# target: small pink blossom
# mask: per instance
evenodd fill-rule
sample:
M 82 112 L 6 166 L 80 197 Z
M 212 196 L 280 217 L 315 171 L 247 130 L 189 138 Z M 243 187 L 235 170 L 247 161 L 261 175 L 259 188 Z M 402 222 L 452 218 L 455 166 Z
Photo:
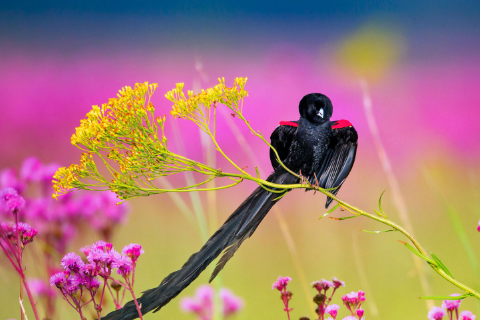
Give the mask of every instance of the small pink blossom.
M 476 316 L 475 315 L 474 316 L 472 312 L 468 311 L 462 311 L 460 314 L 459 320 L 475 320 Z
M 112 265 L 112 269 L 117 269 L 117 274 L 118 274 L 125 277 L 129 276 L 132 271 L 133 268 L 131 260 L 128 257 L 124 256 L 120 256 L 120 258 L 115 261 Z
M 361 319 L 362 318 L 364 314 L 364 310 L 362 309 L 358 309 L 356 312 L 358 317 Z
M 325 310 L 325 313 L 329 313 L 333 318 L 334 319 L 336 319 L 339 308 L 340 308 L 339 305 L 335 304 L 334 304 L 327 306 Z
M 334 287 L 334 286 L 333 282 L 322 279 L 323 280 L 313 282 L 311 285 L 320 292 L 323 290 L 327 290 L 330 288 Z
M 91 249 L 90 246 L 86 245 L 88 246 L 85 246 L 79 249 L 81 250 L 78 250 L 86 255 L 84 256 L 88 256 L 90 252 Z
M 242 309 L 244 305 L 244 303 L 242 299 L 234 295 L 229 289 L 223 288 L 221 288 L 219 294 L 220 298 L 222 302 L 223 308 L 223 316 L 226 318 L 236 313 Z
M 102 283 L 103 282 L 99 280 L 98 277 L 94 277 L 92 278 L 88 278 L 84 279 L 84 282 L 87 289 L 94 291 L 96 291 Z
M 28 279 L 27 282 L 32 294 L 33 295 L 37 297 L 46 296 L 52 297 L 55 296 L 55 291 L 52 290 L 43 280 L 39 279 Z
M 62 288 L 66 283 L 66 272 L 59 272 L 55 274 L 50 278 L 50 284 L 51 286 L 55 286 L 58 288 Z
M 203 285 L 197 289 L 194 298 L 189 297 L 181 300 L 181 307 L 184 312 L 193 312 L 198 316 L 200 320 L 211 320 L 213 313 L 213 306 L 214 290 L 208 285 Z
M 38 158 L 34 157 L 29 157 L 24 160 L 20 172 L 20 177 L 21 175 L 22 179 L 28 182 L 31 181 L 38 181 L 41 179 L 42 175 L 42 164 Z
M 98 248 L 92 248 L 89 253 L 87 257 L 87 259 L 90 263 L 94 263 L 97 264 L 103 262 L 104 262 L 105 256 L 104 257 L 105 252 L 97 247 Z
M 480 232 L 480 220 L 477 227 L 477 231 Z
M 439 307 L 435 306 L 429 311 L 427 316 L 429 320 L 441 320 L 446 314 L 445 310 Z
M 108 267 L 111 267 L 117 260 L 121 259 L 122 256 L 115 250 L 113 249 L 108 251 L 103 254 L 103 260 Z
M 25 205 L 25 201 L 23 197 L 21 197 L 15 189 L 11 188 L 5 188 L 0 191 L 0 203 L 1 201 L 0 207 L 2 207 L 4 211 L 10 212 L 12 213 L 16 213 L 23 209 Z
M 122 251 L 123 254 L 129 257 L 132 261 L 134 264 L 138 259 L 138 257 L 142 254 L 144 254 L 144 250 L 143 250 L 141 245 L 132 243 L 123 248 Z
M 84 263 L 80 257 L 76 253 L 72 252 L 67 254 L 62 258 L 61 263 L 62 267 L 66 270 L 69 270 L 76 273 L 80 271 L 80 269 L 84 264 Z
M 460 306 L 462 300 L 444 300 L 442 304 L 442 308 L 446 309 L 448 311 L 452 311 L 457 310 Z M 460 294 L 453 294 L 450 296 L 460 296 Z
M 332 277 L 332 282 L 334 287 L 337 288 L 342 287 L 340 286 L 345 287 L 345 282 L 339 280 L 335 277 Z
M 281 291 L 286 288 L 288 284 L 292 279 L 289 277 L 285 277 L 279 276 L 279 277 L 276 282 L 275 281 L 272 285 L 272 289 L 276 289 L 280 291 Z
M 25 245 L 33 241 L 33 238 L 37 235 L 38 231 L 34 228 L 33 228 L 29 225 L 27 223 L 19 222 L 18 224 L 14 224 L 13 227 L 13 232 L 16 233 L 17 231 L 17 226 L 20 237 L 21 242 Z
M 352 292 L 347 294 L 343 296 L 342 295 L 342 300 L 346 305 L 353 306 L 357 305 L 357 304 L 359 300 L 358 293 L 352 291 Z

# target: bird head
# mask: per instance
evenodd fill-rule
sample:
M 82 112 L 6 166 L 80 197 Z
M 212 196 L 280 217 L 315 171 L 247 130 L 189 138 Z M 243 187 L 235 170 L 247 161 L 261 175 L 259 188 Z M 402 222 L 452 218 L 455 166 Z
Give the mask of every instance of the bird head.
M 299 110 L 301 117 L 305 118 L 313 123 L 319 124 L 323 123 L 327 121 L 331 118 L 333 111 L 333 107 L 331 102 L 329 98 L 323 94 L 317 93 L 312 93 L 304 96 L 301 100 L 299 104 Z

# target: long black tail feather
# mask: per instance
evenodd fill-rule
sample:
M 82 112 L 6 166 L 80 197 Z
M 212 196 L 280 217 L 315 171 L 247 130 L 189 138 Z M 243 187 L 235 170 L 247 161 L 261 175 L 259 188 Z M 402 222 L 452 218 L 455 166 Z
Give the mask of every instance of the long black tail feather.
M 138 301 L 141 306 L 142 314 L 152 311 L 156 312 L 174 298 L 192 282 L 196 279 L 205 268 L 225 250 L 224 254 L 218 263 L 210 279 L 212 281 L 238 249 L 244 240 L 251 236 L 265 216 L 278 200 L 274 200 L 282 194 L 270 192 L 259 186 L 230 216 L 226 221 L 210 238 L 200 250 L 191 256 L 181 269 L 170 274 L 162 281 L 158 287 L 145 291 Z M 139 317 L 134 301 L 129 301 L 122 309 L 114 311 L 101 319 L 103 320 L 131 320 Z M 266 180 L 278 184 L 289 184 L 297 182 L 298 178 L 278 169 Z

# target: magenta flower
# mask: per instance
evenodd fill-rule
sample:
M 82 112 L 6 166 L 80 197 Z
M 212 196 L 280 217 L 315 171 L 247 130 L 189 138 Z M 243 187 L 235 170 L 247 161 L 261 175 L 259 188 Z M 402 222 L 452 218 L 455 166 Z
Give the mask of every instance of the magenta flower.
M 332 277 L 332 282 L 335 289 L 336 287 L 336 289 L 342 286 L 343 287 L 345 287 L 345 282 L 339 280 L 335 277 Z
M 22 179 L 28 182 L 31 181 L 38 181 L 41 179 L 42 175 L 42 163 L 35 157 L 30 157 L 25 159 L 22 165 L 22 167 L 20 171 L 20 175 Z
M 79 251 L 83 253 L 84 253 L 85 256 L 88 256 L 89 254 L 91 249 L 90 246 L 86 245 L 88 246 L 85 246 L 81 248 L 80 249 Z
M 104 262 L 105 254 L 104 256 L 105 252 L 101 249 L 95 248 L 92 248 L 89 253 L 87 257 L 87 260 L 91 263 L 97 264 L 101 262 Z
M 272 289 L 276 289 L 280 291 L 281 291 L 286 288 L 288 284 L 292 279 L 289 277 L 285 277 L 279 276 L 279 277 L 276 282 L 275 281 L 272 285 Z
M 323 279 L 319 281 L 316 281 L 311 284 L 313 288 L 317 289 L 319 293 L 323 290 L 327 290 L 330 288 L 334 287 L 334 284 L 330 281 L 328 281 L 324 279 Z
M 138 259 L 138 257 L 142 254 L 144 254 L 144 250 L 143 250 L 141 245 L 132 243 L 126 246 L 122 249 L 122 253 L 130 258 L 133 263 L 135 263 Z
M 72 252 L 66 255 L 62 258 L 61 263 L 62 267 L 66 270 L 69 270 L 78 273 L 83 265 L 84 265 L 84 263 L 80 257 L 76 253 Z
M 51 289 L 43 280 L 39 279 L 28 279 L 27 282 L 32 294 L 37 297 L 45 296 L 49 296 L 51 297 L 55 295 L 55 291 L 51 290 Z
M 66 284 L 63 288 L 67 294 L 72 295 L 74 295 L 80 288 L 84 283 L 84 279 L 83 279 L 79 276 L 75 274 L 70 274 L 66 279 Z
M 435 306 L 429 311 L 427 316 L 429 320 L 441 320 L 446 314 L 445 310 L 439 307 Z
M 333 318 L 334 319 L 336 319 L 339 307 L 340 306 L 336 304 L 332 304 L 332 305 L 327 306 L 325 310 L 325 313 L 329 313 Z
M 13 224 L 13 232 L 17 233 L 17 226 L 18 224 L 18 230 L 20 237 L 21 242 L 25 245 L 33 241 L 33 238 L 37 235 L 38 231 L 26 223 L 20 222 L 17 224 Z
M 219 294 L 220 298 L 222 302 L 223 308 L 223 314 L 224 318 L 226 318 L 238 312 L 243 308 L 244 304 L 243 300 L 240 298 L 234 295 L 229 289 L 223 288 L 221 288 Z
M 360 320 L 362 318 L 364 314 L 364 310 L 363 309 L 359 309 L 356 311 L 358 317 L 359 317 Z
M 5 188 L 0 191 L 0 203 L 1 201 L 0 207 L 5 211 L 9 212 L 16 213 L 23 209 L 25 205 L 25 201 L 23 197 L 21 197 L 15 189 L 11 188 Z
M 59 272 L 55 274 L 50 278 L 50 284 L 51 286 L 55 286 L 58 288 L 62 288 L 66 283 L 66 274 L 68 274 L 68 272 Z
M 100 240 L 96 242 L 91 246 L 91 249 L 99 249 L 103 251 L 109 251 L 113 248 L 113 244 L 112 243 L 108 243 L 102 240 Z
M 348 306 L 356 306 L 359 301 L 358 293 L 352 291 L 352 292 L 342 296 L 342 301 Z
M 203 285 L 197 289 L 193 298 L 189 297 L 185 298 L 181 300 L 181 309 L 185 312 L 193 312 L 198 316 L 200 320 L 211 320 L 213 315 L 213 306 L 214 290 L 208 285 Z
M 113 249 L 109 251 L 108 251 L 103 254 L 105 264 L 109 267 L 111 267 L 115 261 L 119 260 L 122 256 L 116 251 Z
M 89 290 L 96 291 L 102 283 L 103 282 L 99 280 L 98 277 L 91 277 L 93 278 L 88 278 L 84 279 L 84 283 L 87 289 Z
M 361 303 L 365 301 L 365 292 L 364 292 L 360 290 L 359 292 L 358 290 L 358 298 L 360 302 Z
M 132 271 L 133 268 L 131 260 L 127 257 L 125 256 L 120 256 L 117 260 L 113 262 L 112 267 L 112 269 L 117 269 L 116 273 L 122 276 L 125 277 L 129 276 Z
M 443 308 L 450 312 L 454 311 L 458 309 L 460 305 L 462 300 L 444 300 L 442 304 L 442 308 Z M 453 294 L 450 296 L 460 296 L 460 294 Z
M 459 320 L 475 320 L 476 316 L 474 315 L 469 311 L 462 311 L 460 314 Z

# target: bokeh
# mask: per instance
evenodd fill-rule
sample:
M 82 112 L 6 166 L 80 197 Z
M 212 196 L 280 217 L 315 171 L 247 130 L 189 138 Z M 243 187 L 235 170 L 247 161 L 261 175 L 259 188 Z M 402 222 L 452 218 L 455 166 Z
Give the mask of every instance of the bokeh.
M 334 106 L 333 119 L 348 119 L 360 134 L 356 165 L 339 193 L 340 198 L 370 212 L 377 207 L 379 195 L 385 190 L 384 209 L 392 220 L 404 224 L 396 197 L 399 191 L 416 238 L 443 261 L 460 281 L 480 290 L 480 276 L 477 223 L 480 217 L 480 55 L 480 2 L 418 1 L 403 2 L 345 1 L 328 3 L 303 1 L 177 2 L 84 1 L 12 2 L 0 4 L 0 168 L 19 168 L 24 159 L 32 155 L 44 162 L 66 166 L 79 161 L 80 151 L 70 144 L 70 137 L 91 106 L 105 102 L 124 86 L 146 81 L 160 84 L 153 99 L 158 115 L 167 114 L 166 133 L 172 148 L 196 160 L 212 161 L 196 127 L 168 115 L 172 104 L 162 96 L 179 82 L 196 91 L 216 84 L 220 76 L 230 85 L 235 77 L 248 77 L 244 114 L 252 126 L 268 136 L 282 120 L 297 120 L 299 100 L 307 93 L 320 92 L 330 97 Z M 271 284 L 280 275 L 291 277 L 293 318 L 313 314 L 313 289 L 304 292 L 299 267 L 308 283 L 333 276 L 346 282 L 348 291 L 366 291 L 366 319 L 426 319 L 427 302 L 418 298 L 429 294 L 448 295 L 461 292 L 427 267 L 416 268 L 411 255 L 397 240 L 404 240 L 398 233 L 370 234 L 359 229 L 381 230 L 385 227 L 362 218 L 339 221 L 318 218 L 324 213 L 324 195 L 294 191 L 281 200 L 221 273 L 220 282 L 244 299 L 245 307 L 236 319 L 285 319 L 277 292 L 272 291 Z M 196 226 L 189 223 L 171 197 L 167 194 L 131 200 L 129 220 L 114 233 L 112 243 L 120 248 L 129 243 L 141 243 L 145 252 L 138 266 L 136 290 L 140 292 L 158 285 L 164 277 L 181 266 L 204 242 Z M 219 118 L 219 142 L 227 154 L 252 173 L 257 165 L 265 175 L 271 171 L 266 144 L 252 136 L 237 118 Z M 215 195 L 199 194 L 200 203 L 189 195 L 181 196 L 192 211 L 201 210 L 209 217 L 210 235 L 256 186 L 246 181 L 235 188 L 218 191 Z M 0 260 L 0 319 L 18 318 L 18 282 L 7 264 Z M 180 298 L 193 295 L 196 288 L 208 282 L 210 268 L 187 289 L 158 313 L 146 315 L 146 319 L 192 319 L 180 310 Z M 368 120 L 361 83 L 371 99 L 373 117 Z M 471 298 L 463 302 L 464 309 L 480 314 L 480 305 Z M 42 276 L 35 268 L 35 257 L 27 257 L 28 274 Z M 72 319 L 76 315 L 63 306 L 61 319 Z M 91 242 L 71 245 L 70 252 L 98 240 L 89 234 Z M 217 154 L 215 165 L 221 169 L 229 166 Z M 421 285 L 419 272 L 428 283 L 429 293 Z M 244 136 L 249 147 L 239 143 L 239 134 Z M 392 170 L 385 170 L 385 154 Z M 372 136 L 372 120 L 378 129 Z M 183 183 L 181 176 L 172 182 Z

